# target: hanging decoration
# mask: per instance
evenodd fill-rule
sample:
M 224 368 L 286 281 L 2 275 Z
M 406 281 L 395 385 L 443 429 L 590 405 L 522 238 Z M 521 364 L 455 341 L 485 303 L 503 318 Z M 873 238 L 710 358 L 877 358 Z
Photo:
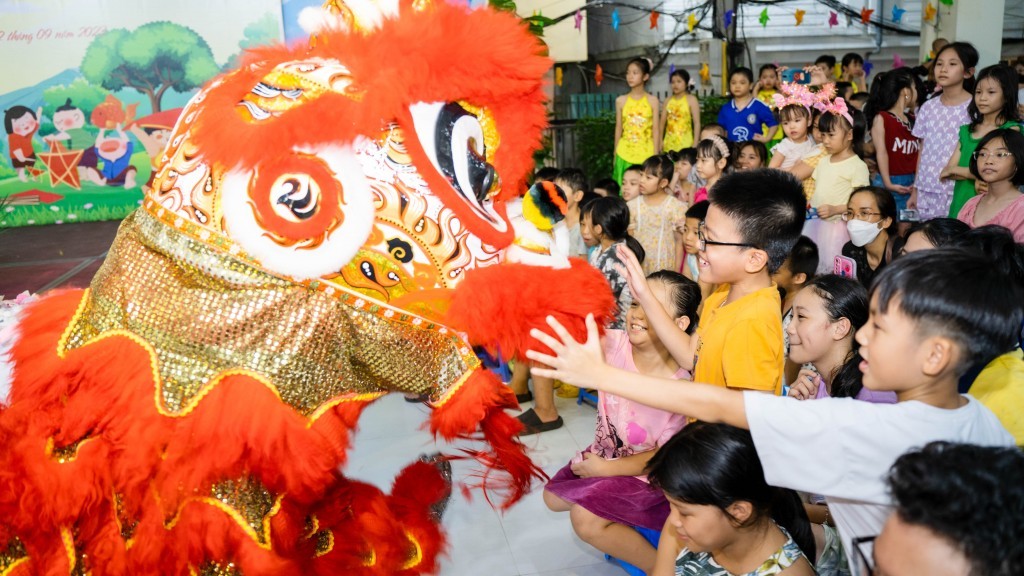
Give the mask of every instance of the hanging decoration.
M 828 22 L 830 29 L 833 27 L 838 25 L 838 15 L 836 12 L 832 11 L 830 14 Z
M 761 12 L 759 18 L 759 23 L 764 27 L 766 27 L 768 22 L 770 19 L 767 8 L 764 8 Z
M 800 26 L 803 22 L 804 15 L 806 14 L 806 11 L 801 9 L 797 9 L 794 14 L 796 22 L 796 26 Z
M 871 17 L 875 9 L 868 9 L 867 7 L 863 7 L 860 12 L 861 22 L 865 25 L 870 24 Z
M 953 6 L 954 2 L 953 0 L 939 0 L 940 3 L 949 6 Z
M 577 10 L 574 16 L 574 26 L 578 31 L 582 32 L 582 27 L 583 15 L 581 10 Z
M 670 64 L 669 70 L 669 74 L 670 76 L 675 73 L 676 68 L 675 64 L 673 63 L 674 64 Z
M 895 4 L 892 9 L 892 23 L 901 23 L 903 15 L 906 11 L 906 10 Z
M 726 10 L 724 14 L 724 28 L 729 28 L 734 21 L 735 13 L 733 10 Z
M 900 68 L 905 66 L 905 62 L 899 54 L 894 54 L 893 59 L 893 68 Z
M 710 70 L 709 66 L 706 62 L 702 64 L 699 73 L 701 80 L 703 85 L 708 85 L 710 82 Z
M 935 6 L 929 2 L 925 5 L 924 16 L 924 21 L 934 21 L 937 14 L 937 10 Z
M 596 67 L 594 79 L 597 86 L 600 86 L 603 81 L 604 77 L 603 70 L 599 63 Z
M 650 29 L 656 29 L 658 24 L 660 13 L 652 10 L 650 14 Z
M 614 9 L 611 16 L 611 21 L 613 30 L 618 31 L 620 23 L 620 16 L 618 10 Z
M 563 67 L 555 67 L 555 82 L 556 86 L 561 87 L 563 84 Z
M 697 19 L 694 13 L 690 13 L 687 20 L 688 30 L 689 32 L 693 32 L 694 28 L 695 28 L 697 23 Z
M 872 70 L 874 65 L 870 60 L 866 60 L 863 65 L 864 72 L 865 76 L 866 77 L 870 76 Z

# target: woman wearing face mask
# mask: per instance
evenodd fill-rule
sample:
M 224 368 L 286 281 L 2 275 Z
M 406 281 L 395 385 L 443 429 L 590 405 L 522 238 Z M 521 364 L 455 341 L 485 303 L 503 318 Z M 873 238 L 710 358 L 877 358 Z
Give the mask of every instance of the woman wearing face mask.
M 842 247 L 842 254 L 856 261 L 856 277 L 866 288 L 870 287 L 872 279 L 892 259 L 892 244 L 896 236 L 895 229 L 897 222 L 896 204 L 891 194 L 882 188 L 867 185 L 853 191 L 847 205 L 847 210 L 843 217 L 846 222 L 851 240 Z

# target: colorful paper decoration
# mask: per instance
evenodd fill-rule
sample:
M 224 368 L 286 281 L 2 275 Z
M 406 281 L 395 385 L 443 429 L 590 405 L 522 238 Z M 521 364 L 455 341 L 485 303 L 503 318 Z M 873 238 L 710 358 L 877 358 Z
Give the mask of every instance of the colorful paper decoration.
M 689 13 L 687 21 L 688 27 L 688 31 L 691 32 L 693 31 L 697 23 L 697 19 L 695 13 Z
M 949 6 L 953 6 L 954 2 L 953 0 L 939 0 L 941 4 L 943 4 Z
M 594 75 L 596 86 L 600 86 L 604 78 L 603 70 L 600 64 L 596 65 L 595 77 Z
M 620 21 L 620 16 L 618 10 L 614 8 L 611 18 L 613 30 L 617 31 L 619 29 Z
M 726 10 L 724 14 L 724 28 L 728 29 L 734 20 L 735 14 L 733 10 Z
M 893 68 L 899 68 L 904 66 L 905 64 L 903 60 L 899 54 L 894 54 L 893 59 Z
M 829 27 L 831 28 L 838 25 L 838 15 L 836 12 L 832 11 L 830 14 L 828 22 Z
M 670 76 L 675 72 L 676 68 L 675 64 L 670 64 L 669 72 Z
M 937 11 L 936 7 L 930 3 L 927 3 L 925 7 L 924 14 L 924 21 L 934 21 L 935 17 L 936 17 Z
M 892 23 L 901 23 L 903 15 L 906 11 L 906 10 L 895 4 L 892 9 Z
M 650 16 L 650 29 L 656 29 L 658 24 L 660 13 L 656 11 L 651 11 Z
M 581 31 L 582 26 L 583 16 L 581 10 L 577 10 L 574 16 L 574 25 L 575 29 Z
M 563 84 L 563 67 L 555 67 L 555 82 L 556 86 L 561 87 Z
M 803 22 L 804 15 L 806 14 L 806 11 L 801 9 L 797 9 L 794 14 L 796 22 L 796 26 L 800 26 Z
M 860 11 L 861 22 L 866 25 L 870 24 L 871 17 L 874 11 L 873 9 L 869 9 L 865 7 Z
M 42 152 L 37 155 L 42 162 L 49 170 L 50 186 L 55 187 L 62 182 L 77 190 L 81 189 L 78 168 L 84 150 L 69 151 L 59 142 L 49 142 L 49 152 Z
M 761 12 L 759 16 L 759 23 L 764 27 L 766 27 L 768 22 L 770 19 L 767 8 L 764 8 Z
M 699 73 L 702 83 L 702 84 L 706 85 L 710 83 L 710 71 L 708 63 L 702 63 Z
M 863 66 L 865 77 L 870 76 L 871 72 L 873 68 L 873 62 L 869 61 L 865 61 Z

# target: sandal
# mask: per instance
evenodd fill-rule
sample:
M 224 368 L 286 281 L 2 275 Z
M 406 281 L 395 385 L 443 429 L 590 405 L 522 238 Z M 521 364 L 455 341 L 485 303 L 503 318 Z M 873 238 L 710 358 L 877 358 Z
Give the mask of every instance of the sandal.
M 527 403 L 533 400 L 533 395 L 529 390 L 524 393 L 520 394 L 516 394 L 516 399 L 519 404 Z
M 558 429 L 562 427 L 564 423 L 562 417 L 558 416 L 554 421 L 547 422 L 543 422 L 532 407 L 518 416 L 517 419 L 524 425 L 524 429 L 519 432 L 519 436 L 525 436 Z

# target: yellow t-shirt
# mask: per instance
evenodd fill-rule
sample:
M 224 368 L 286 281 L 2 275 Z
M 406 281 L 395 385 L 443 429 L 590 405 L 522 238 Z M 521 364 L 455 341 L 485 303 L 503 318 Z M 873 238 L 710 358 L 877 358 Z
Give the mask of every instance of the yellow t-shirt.
M 987 365 L 977 377 L 967 392 L 993 412 L 1002 424 L 1015 439 L 1017 445 L 1024 446 L 1024 351 L 1018 349 L 995 358 Z
M 815 188 L 810 201 L 811 206 L 817 208 L 823 205 L 846 205 L 855 188 L 869 185 L 869 173 L 867 165 L 858 156 L 853 155 L 846 159 L 835 163 L 831 162 L 831 154 L 820 159 L 813 173 Z M 827 219 L 833 221 L 838 220 L 841 216 L 836 215 Z
M 616 152 L 619 157 L 633 164 L 641 164 L 654 154 L 653 126 L 654 118 L 654 111 L 646 95 L 638 100 L 634 100 L 626 94 L 626 100 L 621 113 L 622 121 L 622 132 Z
M 784 359 L 781 308 L 781 299 L 776 284 L 769 286 L 723 306 L 730 289 L 729 285 L 723 284 L 706 299 L 696 334 L 698 342 L 694 360 L 694 381 L 732 388 L 771 391 L 778 395 L 782 390 Z

